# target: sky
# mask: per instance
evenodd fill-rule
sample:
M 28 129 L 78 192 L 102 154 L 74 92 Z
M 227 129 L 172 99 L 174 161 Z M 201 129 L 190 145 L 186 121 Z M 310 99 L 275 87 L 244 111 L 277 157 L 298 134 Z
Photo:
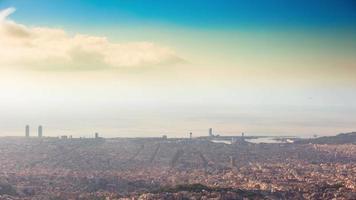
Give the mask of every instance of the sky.
M 188 137 L 191 131 L 194 136 L 207 135 L 210 127 L 219 135 L 240 135 L 242 131 L 247 135 L 292 135 L 296 136 L 329 135 L 356 130 L 356 29 L 356 2 L 352 0 L 248 0 L 188 0 L 172 1 L 154 0 L 128 0 L 104 1 L 55 0 L 51 1 L 37 0 L 0 0 L 0 136 L 24 136 L 24 127 L 28 123 L 34 136 L 38 125 L 43 125 L 46 136 L 72 135 L 76 137 L 92 137 L 96 131 L 105 137 L 142 137 L 167 135 L 171 137 Z

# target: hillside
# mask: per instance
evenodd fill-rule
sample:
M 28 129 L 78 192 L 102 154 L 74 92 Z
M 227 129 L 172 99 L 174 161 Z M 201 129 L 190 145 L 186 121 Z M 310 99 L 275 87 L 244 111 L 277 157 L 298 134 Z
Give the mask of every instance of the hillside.
M 302 139 L 294 142 L 297 143 L 304 144 L 308 143 L 317 144 L 356 144 L 356 132 L 353 132 L 349 133 L 341 133 L 335 136 L 328 136 L 310 139 Z

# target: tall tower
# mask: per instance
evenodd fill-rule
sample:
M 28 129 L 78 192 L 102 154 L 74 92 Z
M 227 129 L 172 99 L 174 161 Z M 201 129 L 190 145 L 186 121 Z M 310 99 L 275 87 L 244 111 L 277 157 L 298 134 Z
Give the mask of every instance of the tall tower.
M 95 135 L 95 139 L 98 139 L 99 137 L 99 133 L 96 132 Z
M 26 137 L 30 137 L 30 126 L 28 125 L 26 125 L 25 130 L 25 135 Z
M 189 136 L 190 134 L 190 139 L 192 139 L 192 132 L 190 132 L 190 133 Z
M 41 138 L 42 137 L 43 129 L 41 125 L 38 127 L 38 137 Z
M 213 136 L 213 132 L 212 128 L 209 128 L 209 136 L 212 137 Z

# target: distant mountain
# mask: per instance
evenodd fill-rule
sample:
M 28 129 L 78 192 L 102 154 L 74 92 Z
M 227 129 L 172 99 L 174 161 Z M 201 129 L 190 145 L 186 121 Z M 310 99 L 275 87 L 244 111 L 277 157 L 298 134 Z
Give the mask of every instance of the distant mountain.
M 310 139 L 302 139 L 295 141 L 295 143 L 299 143 L 306 144 L 304 143 L 321 144 L 356 144 L 356 132 L 353 132 L 349 133 L 341 133 L 335 136 L 328 136 Z

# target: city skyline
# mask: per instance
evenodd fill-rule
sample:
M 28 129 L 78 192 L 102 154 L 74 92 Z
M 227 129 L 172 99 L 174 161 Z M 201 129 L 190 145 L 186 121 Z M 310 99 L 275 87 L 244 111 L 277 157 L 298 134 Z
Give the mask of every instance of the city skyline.
M 165 200 L 202 199 L 227 200 L 260 199 L 283 200 L 298 199 L 355 200 L 356 193 L 356 0 L 97 0 L 0 0 L 0 199 L 28 200 L 33 199 L 66 200 Z

